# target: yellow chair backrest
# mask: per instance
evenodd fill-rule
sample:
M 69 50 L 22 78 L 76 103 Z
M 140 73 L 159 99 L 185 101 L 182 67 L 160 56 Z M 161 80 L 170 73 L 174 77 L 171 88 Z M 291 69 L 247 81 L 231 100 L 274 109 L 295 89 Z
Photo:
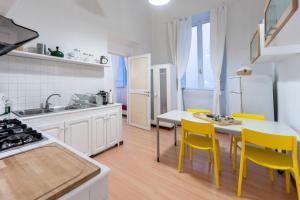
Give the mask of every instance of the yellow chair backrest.
M 274 149 L 286 150 L 290 151 L 297 152 L 297 137 L 295 136 L 287 136 L 271 134 L 259 132 L 248 129 L 243 129 L 242 132 L 242 142 L 246 142 L 260 146 L 269 148 Z
M 235 112 L 237 113 L 232 113 L 232 117 L 239 118 L 251 119 L 255 120 L 259 120 L 263 121 L 265 120 L 265 116 L 263 115 L 252 114 L 244 113 L 239 113 Z
M 183 119 L 182 118 L 181 124 L 183 133 L 184 132 L 190 132 L 194 134 L 205 135 L 212 136 L 213 139 L 215 135 L 215 131 L 214 126 L 212 123 L 207 123 L 195 122 Z
M 194 113 L 212 113 L 211 110 L 207 109 L 199 109 L 189 108 L 188 107 L 187 112 Z

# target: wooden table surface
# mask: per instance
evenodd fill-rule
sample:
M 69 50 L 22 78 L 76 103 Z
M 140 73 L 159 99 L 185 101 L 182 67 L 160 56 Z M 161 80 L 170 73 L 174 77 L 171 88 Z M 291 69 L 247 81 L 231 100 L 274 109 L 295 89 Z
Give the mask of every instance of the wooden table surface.
M 18 154 L 0 160 L 0 199 L 11 200 L 50 200 L 58 198 L 69 192 L 100 173 L 101 169 L 93 164 L 87 161 L 76 154 L 68 150 L 56 143 L 51 143 L 51 144 L 43 146 Z

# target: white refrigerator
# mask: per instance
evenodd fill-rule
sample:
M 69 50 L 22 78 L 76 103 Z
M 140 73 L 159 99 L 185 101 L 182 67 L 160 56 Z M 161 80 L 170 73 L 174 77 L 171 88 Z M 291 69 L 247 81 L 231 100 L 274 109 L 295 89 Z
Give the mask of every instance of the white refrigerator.
M 272 77 L 266 76 L 260 75 L 262 76 L 251 76 L 239 77 L 241 76 L 230 77 L 228 81 L 228 110 L 230 114 L 234 112 L 238 112 L 254 114 L 260 114 L 266 116 L 266 120 L 274 121 L 274 115 L 273 86 L 273 82 Z

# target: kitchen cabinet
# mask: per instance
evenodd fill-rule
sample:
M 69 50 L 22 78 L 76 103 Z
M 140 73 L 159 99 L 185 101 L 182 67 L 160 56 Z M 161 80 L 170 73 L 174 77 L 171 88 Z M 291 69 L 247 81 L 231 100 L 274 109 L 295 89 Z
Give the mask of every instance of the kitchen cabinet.
M 269 0 L 267 3 L 265 11 L 265 19 L 264 24 L 265 32 L 264 36 L 265 40 L 265 45 L 268 46 L 281 30 L 288 22 L 298 8 L 298 0 Z
M 253 36 L 252 40 L 250 44 L 250 59 L 252 64 L 259 58 L 261 54 L 260 45 L 260 27 L 259 25 L 254 35 Z
M 90 147 L 91 137 L 91 119 L 90 117 L 88 118 L 83 118 L 79 119 L 69 120 L 65 122 L 65 135 L 66 143 L 74 148 L 87 155 L 91 155 Z
M 255 56 L 251 58 L 251 63 L 273 63 L 280 62 L 287 59 L 300 53 L 300 37 L 298 36 L 300 31 L 300 10 L 298 7 L 300 0 L 268 0 L 266 6 L 264 19 L 262 20 L 262 24 L 259 25 L 260 34 L 260 54 L 257 59 L 253 59 Z M 252 39 L 251 47 L 255 47 L 254 43 Z M 251 53 L 256 52 L 251 49 Z M 257 34 L 255 38 L 259 38 Z M 257 55 L 256 53 L 251 55 Z
M 120 117 L 118 112 L 113 112 L 108 114 L 106 125 L 107 124 L 106 132 L 107 138 L 107 146 L 110 147 L 118 143 L 119 139 L 119 130 L 118 130 L 120 126 L 119 123 L 119 117 Z
M 99 114 L 101 115 L 94 116 L 93 119 L 93 129 L 92 140 L 93 154 L 95 154 L 105 150 L 106 148 L 106 121 L 107 115 L 105 114 Z
M 265 46 L 264 36 L 265 32 L 264 24 L 260 24 L 258 29 L 257 32 L 258 32 L 260 36 L 259 37 L 256 33 L 253 41 L 252 39 L 250 51 L 251 57 L 250 59 L 252 64 L 263 63 L 270 63 L 279 62 L 288 58 L 294 55 L 298 55 L 300 52 L 300 43 L 298 44 L 296 43 L 292 45 L 273 45 Z M 254 44 L 257 43 L 257 42 L 258 37 L 260 41 L 259 43 L 258 41 L 259 47 Z M 272 43 L 272 44 L 276 41 L 274 40 Z
M 40 131 L 40 132 L 45 133 L 63 142 L 65 142 L 65 134 L 64 123 L 62 122 L 63 123 L 59 123 L 44 125 L 36 128 Z
M 119 143 L 121 134 L 121 129 L 120 131 L 121 125 L 121 113 L 118 111 L 107 112 L 109 113 L 100 114 L 98 115 L 93 117 L 93 123 L 92 144 L 92 154 L 96 154 L 101 152 Z
M 106 106 L 98 107 L 91 109 L 87 109 L 48 114 L 33 117 L 21 118 L 22 121 L 44 133 L 52 136 L 58 139 L 87 155 L 94 155 L 103 151 L 121 142 L 122 138 L 122 109 L 120 104 L 114 104 Z

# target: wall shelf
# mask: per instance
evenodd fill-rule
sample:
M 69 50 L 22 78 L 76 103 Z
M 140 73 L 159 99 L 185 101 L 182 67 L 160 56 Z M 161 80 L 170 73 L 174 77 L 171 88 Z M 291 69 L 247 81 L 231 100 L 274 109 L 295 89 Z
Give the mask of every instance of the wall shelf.
M 12 51 L 6 55 L 11 56 L 13 56 L 27 58 L 43 60 L 56 62 L 67 63 L 71 64 L 87 66 L 94 67 L 112 67 L 111 65 L 105 64 L 101 64 L 85 62 L 81 61 L 73 60 L 65 58 L 54 57 L 52 56 L 44 55 L 33 53 L 18 51 L 14 50 L 16 51 Z

